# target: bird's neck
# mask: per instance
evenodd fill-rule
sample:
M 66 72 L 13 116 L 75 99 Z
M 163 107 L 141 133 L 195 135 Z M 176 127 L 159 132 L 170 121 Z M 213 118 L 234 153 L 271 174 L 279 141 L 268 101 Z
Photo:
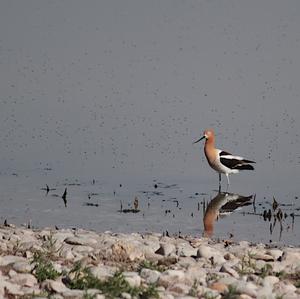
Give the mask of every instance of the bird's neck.
M 214 138 L 210 138 L 206 140 L 204 150 L 206 156 L 209 163 L 211 163 L 216 159 L 215 148 L 215 142 Z
M 207 237 L 211 237 L 213 233 L 214 229 L 214 223 L 217 217 L 217 215 L 216 211 L 207 211 L 205 214 L 203 221 L 204 225 L 204 235 Z

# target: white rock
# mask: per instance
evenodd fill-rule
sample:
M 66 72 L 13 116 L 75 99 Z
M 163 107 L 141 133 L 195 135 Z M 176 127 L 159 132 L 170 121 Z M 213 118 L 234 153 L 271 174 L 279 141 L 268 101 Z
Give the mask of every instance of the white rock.
M 259 289 L 257 292 L 257 297 L 259 298 L 270 299 L 274 299 L 276 298 L 273 293 L 272 291 L 272 287 L 268 286 L 264 286 L 264 287 Z M 251 296 L 250 298 L 252 298 Z
M 74 247 L 72 252 L 79 253 L 85 255 L 89 255 L 87 254 L 94 251 L 93 247 L 89 246 L 81 245 L 76 246 Z
M 132 298 L 130 294 L 125 292 L 124 291 L 121 295 L 121 298 L 126 299 L 131 299 Z
M 8 256 L 0 256 L 0 266 L 6 266 L 10 264 L 22 261 L 22 262 L 26 262 L 26 259 L 23 257 L 11 255 L 6 255 Z
M 25 252 L 25 256 L 28 260 L 29 259 L 33 258 L 33 254 L 34 255 L 32 251 L 27 251 Z
M 109 277 L 112 277 L 118 269 L 117 267 L 102 265 L 97 265 L 99 266 L 94 266 L 90 268 L 91 273 L 96 277 L 101 280 L 105 280 Z
M 242 299 L 253 299 L 253 297 L 246 294 L 242 294 L 237 298 Z M 262 297 L 264 299 L 276 299 L 273 297 L 270 298 L 266 297 Z M 261 298 L 261 297 L 257 297 L 260 298 Z
M 143 268 L 140 273 L 140 276 L 149 284 L 153 284 L 157 282 L 161 274 L 161 273 L 155 270 L 147 269 L 148 268 Z
M 90 289 L 86 290 L 86 292 L 87 294 L 92 296 L 96 296 L 96 294 L 100 294 L 102 292 L 98 289 Z
M 97 240 L 94 239 L 89 237 L 80 236 L 75 236 L 73 237 L 67 237 L 64 241 L 65 243 L 73 245 L 85 245 L 90 246 L 95 245 L 97 244 Z
M 45 288 L 50 291 L 54 291 L 54 292 L 62 294 L 64 292 L 68 291 L 69 289 L 60 281 L 49 280 L 45 280 L 42 284 L 42 287 Z
M 22 261 L 20 262 L 15 262 L 12 266 L 12 267 L 16 272 L 21 273 L 30 273 L 34 266 L 35 265 L 31 264 L 27 261 Z
M 235 285 L 239 283 L 239 282 L 240 281 L 235 278 L 231 276 L 227 276 L 229 277 L 223 277 L 218 280 L 218 282 L 222 283 L 226 285 Z
M 25 250 L 31 250 L 36 244 L 37 246 L 37 240 L 35 239 L 32 241 L 27 241 L 26 239 L 26 242 L 23 242 L 21 243 L 19 249 L 20 247 L 20 251 L 21 250 L 27 251 Z
M 288 248 L 284 250 L 282 257 L 282 261 L 286 264 L 293 265 L 293 267 L 296 267 L 300 265 L 300 250 L 295 249 L 291 248 Z
M 188 242 L 186 242 L 184 243 L 178 244 L 176 253 L 177 253 L 178 256 L 185 257 L 196 256 L 197 254 L 197 248 L 192 247 Z
M 206 270 L 202 267 L 196 264 L 197 265 L 190 266 L 185 273 L 185 283 L 191 286 L 196 281 L 204 285 L 206 284 Z
M 266 276 L 263 280 L 263 284 L 264 286 L 273 287 L 273 285 L 279 282 L 279 278 L 275 276 Z
M 259 251 L 255 253 L 254 253 L 252 257 L 252 258 L 256 260 L 260 260 L 268 262 L 270 261 L 274 261 L 274 257 L 273 256 L 269 254 L 265 254 L 264 252 L 259 252 Z
M 168 291 L 174 292 L 180 294 L 188 294 L 190 290 L 190 286 L 188 286 L 182 283 L 176 283 L 172 285 L 168 288 Z
M 160 244 L 158 238 L 154 237 L 147 236 L 149 237 L 147 238 L 143 241 L 143 246 L 145 247 L 145 251 L 154 253 L 156 251 L 160 248 Z
M 174 296 L 171 294 L 164 291 L 160 292 L 159 293 L 159 298 L 162 299 L 174 299 Z M 178 297 L 175 298 L 178 299 Z
M 79 290 L 75 289 L 73 290 L 69 289 L 65 291 L 62 294 L 64 298 L 77 299 L 82 299 L 84 295 L 84 291 L 83 290 Z
M 9 240 L 11 244 L 15 243 L 16 244 L 20 244 L 20 243 L 22 239 L 22 237 L 16 234 L 12 234 L 11 236 L 10 234 Z
M 175 252 L 176 248 L 174 244 L 170 243 L 160 243 L 160 248 L 154 253 L 159 254 L 165 256 L 169 256 L 171 254 Z
M 38 295 L 41 294 L 41 290 L 38 285 L 37 285 L 33 287 L 29 287 L 25 286 L 21 287 L 21 291 L 25 294 L 23 295 L 31 295 L 31 297 L 34 293 L 34 295 Z M 37 298 L 35 297 L 34 297 L 35 299 Z
M 19 285 L 25 286 L 32 287 L 36 284 L 37 284 L 37 280 L 32 274 L 26 273 L 17 273 L 17 274 L 13 276 L 10 280 L 13 283 L 15 283 Z
M 81 254 L 77 252 L 73 252 L 74 257 L 73 261 L 75 262 L 80 261 L 82 260 L 84 256 Z
M 10 269 L 8 273 L 8 276 L 11 278 L 16 275 L 17 275 L 17 272 L 15 270 L 11 269 Z
M 74 258 L 74 256 L 71 249 L 69 248 L 63 248 L 60 252 L 60 257 L 64 258 L 66 260 L 73 260 Z
M 62 244 L 66 238 L 67 239 L 69 237 L 74 237 L 74 233 L 70 231 L 66 231 L 62 230 L 60 231 L 58 231 L 52 234 L 52 238 L 55 240 L 56 240 L 57 243 Z
M 275 261 L 279 259 L 278 258 L 282 256 L 283 252 L 282 250 L 276 249 L 270 249 L 265 252 L 270 255 L 274 258 Z
M 240 241 L 239 243 L 240 247 L 245 248 L 249 248 L 250 242 L 246 241 Z
M 257 291 L 258 287 L 253 283 L 251 282 L 237 281 L 239 282 L 234 285 L 236 287 L 237 291 L 243 294 L 246 294 L 253 297 L 257 297 Z
M 24 295 L 24 293 L 25 292 L 21 291 L 21 287 L 17 284 L 12 283 L 8 281 L 2 280 L 0 280 L 0 289 L 4 290 L 5 289 L 7 293 L 11 295 L 20 296 Z
M 236 278 L 239 278 L 239 275 L 237 271 L 233 269 L 229 266 L 227 264 L 223 264 L 220 270 L 220 272 L 224 272 L 227 273 Z
M 213 258 L 213 262 L 216 264 L 222 264 L 226 262 L 226 261 L 220 252 L 209 246 L 203 245 L 201 245 L 198 249 L 197 253 L 197 257 L 209 259 Z
M 6 242 L 2 241 L 0 243 L 0 251 L 2 252 L 6 252 L 8 249 Z
M 290 283 L 282 281 L 281 281 L 275 285 L 274 286 L 274 290 L 276 294 L 282 295 L 293 294 L 298 289 L 295 286 Z
M 139 260 L 143 260 L 145 256 L 143 251 L 139 248 L 137 244 L 127 242 L 123 241 L 118 241 L 118 242 L 112 245 L 111 248 L 111 255 L 116 259 L 122 261 L 131 260 L 129 261 Z
M 181 270 L 168 270 L 164 272 L 163 272 L 160 277 L 158 281 L 158 285 L 160 286 L 164 286 L 166 288 L 171 285 L 176 283 L 183 282 L 185 278 L 185 273 Z
M 181 267 L 186 269 L 190 267 L 194 266 L 198 264 L 196 260 L 194 258 L 190 257 L 180 257 L 177 263 L 177 265 Z
M 141 277 L 137 274 L 139 273 L 133 272 L 123 272 L 124 277 L 127 282 L 128 282 L 131 287 L 139 287 L 141 283 Z

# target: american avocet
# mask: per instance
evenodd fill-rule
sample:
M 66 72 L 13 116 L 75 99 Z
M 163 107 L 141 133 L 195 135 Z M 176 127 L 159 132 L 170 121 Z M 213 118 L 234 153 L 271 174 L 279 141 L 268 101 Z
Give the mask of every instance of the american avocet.
M 256 163 L 253 161 L 244 159 L 244 158 L 239 156 L 235 156 L 225 151 L 215 148 L 215 137 L 213 129 L 208 129 L 204 131 L 203 136 L 198 140 L 193 143 L 196 143 L 200 141 L 205 138 L 206 139 L 204 149 L 205 155 L 209 164 L 213 169 L 219 173 L 219 191 L 221 188 L 221 173 L 225 174 L 228 182 L 227 187 L 230 185 L 229 174 L 237 173 L 241 170 L 254 170 L 254 167 L 248 163 Z
M 211 237 L 213 233 L 214 229 L 214 224 L 220 215 L 225 215 L 230 213 L 244 206 L 252 204 L 251 200 L 254 196 L 244 196 L 237 194 L 225 192 L 219 192 L 209 203 L 207 207 L 203 218 L 204 230 L 204 236 Z

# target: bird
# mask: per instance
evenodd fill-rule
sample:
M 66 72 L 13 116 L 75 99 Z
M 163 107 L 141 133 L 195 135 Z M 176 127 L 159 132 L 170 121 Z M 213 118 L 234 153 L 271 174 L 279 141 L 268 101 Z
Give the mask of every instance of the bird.
M 211 237 L 213 233 L 214 229 L 214 224 L 218 217 L 222 215 L 226 215 L 233 212 L 238 209 L 242 208 L 243 206 L 247 206 L 252 204 L 253 195 L 245 196 L 233 193 L 223 192 L 219 192 L 209 203 L 205 211 L 203 219 L 204 229 L 204 236 Z
M 219 192 L 221 189 L 221 174 L 225 174 L 227 181 L 227 190 L 230 184 L 229 174 L 235 173 L 239 173 L 240 170 L 255 170 L 251 163 L 257 163 L 254 161 L 248 160 L 240 156 L 233 155 L 228 152 L 215 148 L 215 135 L 213 129 L 206 129 L 204 132 L 202 137 L 194 142 L 194 144 L 199 142 L 203 139 L 205 139 L 205 143 L 204 150 L 208 163 L 215 171 L 219 173 Z

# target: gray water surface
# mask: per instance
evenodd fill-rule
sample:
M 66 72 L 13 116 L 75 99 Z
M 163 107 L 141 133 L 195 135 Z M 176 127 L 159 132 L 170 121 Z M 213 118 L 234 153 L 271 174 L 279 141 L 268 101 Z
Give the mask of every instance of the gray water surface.
M 247 172 L 231 177 L 230 192 L 242 195 L 256 195 L 256 213 L 250 205 L 224 218 L 220 217 L 215 226 L 214 236 L 268 242 L 282 242 L 299 246 L 299 233 L 300 114 L 300 1 L 259 0 L 249 1 L 144 1 L 136 0 L 116 1 L 46 1 L 1 1 L 0 9 L 0 218 L 18 224 L 31 222 L 34 227 L 53 226 L 85 227 L 98 230 L 131 231 L 152 231 L 203 235 L 203 206 L 216 196 L 218 177 L 208 166 L 202 150 L 203 144 L 192 145 L 206 127 L 214 127 L 218 147 L 257 162 L 254 172 Z M 259 215 L 272 206 L 274 196 L 287 216 L 280 227 L 276 222 L 271 234 L 270 222 Z M 135 196 L 139 199 L 139 213 L 119 213 L 121 202 L 124 209 L 132 206 Z M 61 197 L 66 187 L 68 192 L 66 208 Z M 46 197 L 46 183 L 52 189 Z

